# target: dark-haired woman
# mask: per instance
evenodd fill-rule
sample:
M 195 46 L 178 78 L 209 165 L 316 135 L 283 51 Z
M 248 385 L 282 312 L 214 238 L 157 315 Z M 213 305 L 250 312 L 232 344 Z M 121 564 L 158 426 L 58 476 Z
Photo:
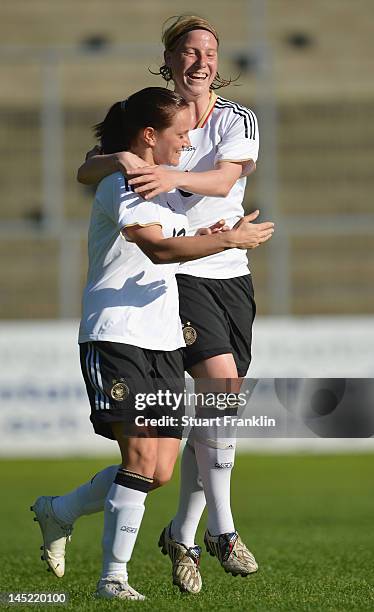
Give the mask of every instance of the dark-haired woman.
M 228 84 L 218 74 L 218 35 L 216 29 L 205 19 L 195 16 L 182 16 L 171 19 L 163 34 L 165 61 L 159 72 L 165 80 L 173 82 L 175 90 L 189 102 L 195 128 L 190 131 L 191 146 L 182 154 L 178 170 L 157 166 L 133 170 L 145 164 L 128 153 L 90 158 L 78 171 L 78 179 L 84 183 L 94 183 L 117 168 L 125 172 L 135 190 L 146 198 L 177 188 L 183 197 L 191 234 L 200 226 L 209 226 L 221 216 L 231 228 L 243 214 L 245 176 L 255 169 L 259 142 L 257 120 L 252 110 L 215 94 L 215 90 Z M 216 392 L 228 390 L 226 381 L 230 378 L 230 390 L 238 393 L 251 361 L 252 324 L 255 314 L 255 306 L 252 283 L 245 251 L 231 250 L 181 265 L 177 274 L 180 300 L 180 313 L 188 344 L 184 353 L 185 369 L 195 378 L 197 391 L 204 391 L 207 380 L 213 381 Z M 162 535 L 163 550 L 167 550 L 172 560 L 174 579 L 188 589 L 190 577 L 183 566 L 180 573 L 174 551 L 176 541 L 188 549 L 194 546 L 197 527 L 206 503 L 209 512 L 205 543 L 210 553 L 216 556 L 226 571 L 244 576 L 257 570 L 257 565 L 252 555 L 241 541 L 236 530 L 231 510 L 230 497 L 231 468 L 217 471 L 215 464 L 233 465 L 236 445 L 235 436 L 217 442 L 217 449 L 204 443 L 206 438 L 217 439 L 223 432 L 191 430 L 182 458 L 180 498 L 178 512 Z M 200 572 L 196 564 L 195 575 Z M 196 483 L 203 482 L 203 488 Z
M 81 366 L 91 407 L 91 419 L 96 433 L 117 441 L 121 452 L 122 463 L 106 496 L 104 510 L 103 567 L 96 594 L 100 598 L 145 599 L 129 585 L 126 565 L 131 557 L 144 512 L 144 503 L 149 490 L 165 483 L 171 476 L 182 434 L 180 399 L 183 395 L 183 363 L 181 349 L 184 344 L 178 309 L 178 290 L 175 276 L 179 263 L 235 248 L 252 248 L 271 237 L 273 224 L 251 225 L 250 217 L 242 219 L 232 230 L 223 232 L 207 231 L 206 235 L 186 236 L 187 221 L 181 196 L 175 191 L 160 195 L 147 202 L 134 193 L 123 175 L 117 172 L 102 180 L 96 191 L 89 231 L 89 271 L 83 298 L 83 310 L 79 335 Z M 189 106 L 180 95 L 162 88 L 147 88 L 112 106 L 103 122 L 95 128 L 104 152 L 131 151 L 150 165 L 161 164 L 177 165 L 183 148 L 190 145 L 188 134 L 191 122 Z M 43 535 L 45 560 L 56 576 L 63 576 L 66 539 L 77 516 L 94 511 L 90 500 L 91 481 L 64 497 L 39 497 L 33 507 Z M 156 407 L 150 404 L 141 414 L 137 411 L 139 395 L 144 402 L 147 395 L 163 393 L 172 393 L 176 404 L 159 401 Z M 82 499 L 87 511 L 82 512 Z

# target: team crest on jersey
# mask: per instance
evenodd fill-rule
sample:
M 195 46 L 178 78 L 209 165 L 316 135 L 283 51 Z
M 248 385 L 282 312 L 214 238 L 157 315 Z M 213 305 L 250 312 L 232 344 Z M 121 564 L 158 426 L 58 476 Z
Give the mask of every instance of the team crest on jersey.
M 111 389 L 111 395 L 113 399 L 117 401 L 121 401 L 125 400 L 128 396 L 130 392 L 129 388 L 125 382 L 124 379 L 120 378 L 122 379 L 112 381 L 113 385 Z
M 188 322 L 183 326 L 183 334 L 185 342 L 187 346 L 191 345 L 195 342 L 197 338 L 197 334 L 196 330 L 192 327 L 190 322 L 186 321 Z

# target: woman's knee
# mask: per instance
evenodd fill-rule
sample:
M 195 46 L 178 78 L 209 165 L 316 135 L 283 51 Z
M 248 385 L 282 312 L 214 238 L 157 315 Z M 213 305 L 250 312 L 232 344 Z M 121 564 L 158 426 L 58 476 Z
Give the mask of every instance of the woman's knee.
M 171 480 L 173 473 L 173 467 L 169 467 L 171 468 L 156 469 L 156 470 L 153 476 L 153 484 L 152 489 L 158 488 L 165 485 Z
M 157 462 L 157 449 L 151 444 L 144 444 L 140 445 L 129 445 L 123 458 L 123 467 L 133 470 L 140 474 L 152 476 Z
M 127 437 L 124 433 L 123 427 L 116 423 L 111 426 L 120 448 L 122 457 L 122 467 L 126 469 L 148 477 L 152 478 L 157 464 L 157 439 L 150 437 L 133 436 Z

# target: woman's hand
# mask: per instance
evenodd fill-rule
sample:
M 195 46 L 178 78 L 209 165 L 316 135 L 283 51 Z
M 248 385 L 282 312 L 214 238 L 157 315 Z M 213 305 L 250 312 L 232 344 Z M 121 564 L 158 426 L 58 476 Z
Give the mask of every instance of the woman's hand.
M 231 230 L 230 229 L 230 227 L 225 224 L 225 220 L 221 219 L 211 226 L 207 228 L 200 228 L 196 231 L 195 236 L 208 235 L 222 232 Z
M 178 186 L 178 177 L 180 172 L 155 165 L 155 166 L 144 166 L 139 170 L 134 169 L 127 172 L 126 174 L 129 179 L 129 183 L 134 189 L 135 193 L 139 194 L 146 200 L 151 199 L 160 194 L 169 192 Z
M 254 249 L 271 238 L 274 232 L 274 223 L 270 222 L 266 222 L 257 224 L 253 223 L 259 214 L 259 210 L 257 210 L 243 217 L 233 226 L 232 231 L 234 239 L 238 243 L 236 248 L 245 249 Z
M 140 167 L 149 165 L 146 162 L 131 152 L 124 151 L 110 154 L 103 154 L 100 147 L 97 145 L 86 154 L 86 160 L 78 170 L 77 177 L 78 182 L 88 185 L 95 184 L 101 181 L 104 177 L 116 172 L 120 171 L 127 177 L 127 171 L 137 169 L 138 173 Z
M 100 146 L 98 145 L 96 145 L 86 153 L 85 160 L 86 161 L 91 158 L 95 156 L 100 155 L 102 154 L 102 150 Z
M 118 170 L 123 173 L 127 177 L 131 176 L 130 172 L 138 170 L 141 168 L 148 167 L 150 166 L 142 159 L 135 154 L 128 151 L 123 151 L 115 154 L 117 161 L 118 166 Z

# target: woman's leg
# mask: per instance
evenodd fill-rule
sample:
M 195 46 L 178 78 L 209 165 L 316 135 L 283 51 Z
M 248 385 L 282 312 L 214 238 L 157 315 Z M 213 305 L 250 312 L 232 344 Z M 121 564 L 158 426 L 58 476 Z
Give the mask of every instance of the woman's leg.
M 182 455 L 180 495 L 178 511 L 172 522 L 171 532 L 176 541 L 184 543 L 188 547 L 193 546 L 196 532 L 206 501 L 208 506 L 208 529 L 214 535 L 227 532 L 234 531 L 234 526 L 230 503 L 230 488 L 231 468 L 217 469 L 216 464 L 233 464 L 235 451 L 235 437 L 220 439 L 219 431 L 209 432 L 202 428 L 195 428 L 191 433 Z M 233 355 L 228 353 L 212 357 L 191 367 L 189 372 L 195 380 L 195 393 L 213 392 L 218 393 L 239 393 L 242 379 L 238 378 L 237 370 Z M 217 438 L 220 443 L 218 448 L 213 448 L 204 443 L 204 439 L 212 440 Z M 204 408 L 199 412 L 204 417 Z M 222 448 L 223 444 L 229 448 Z
M 123 423 L 113 423 L 112 428 L 113 434 L 119 445 L 122 458 L 122 464 L 107 495 L 104 507 L 104 531 L 102 543 L 103 551 L 103 566 L 102 575 L 97 588 L 97 596 L 105 598 L 143 599 L 127 585 L 127 563 L 130 561 L 145 509 L 144 504 L 147 494 L 153 485 L 153 475 L 156 467 L 158 439 L 149 436 L 147 431 L 136 433 L 144 433 L 145 437 L 135 435 L 126 436 Z
M 208 552 L 217 557 L 226 571 L 236 575 L 240 574 L 244 576 L 257 571 L 258 565 L 253 555 L 241 540 L 236 530 L 231 512 L 230 493 L 231 473 L 234 462 L 236 443 L 236 427 L 229 427 L 227 431 L 224 427 L 214 426 L 195 428 L 194 433 L 194 446 L 197 469 L 204 488 L 208 512 L 208 527 L 204 539 Z M 191 373 L 194 377 L 197 392 L 204 393 L 239 393 L 243 378 L 238 377 L 234 360 L 232 355 L 220 355 L 199 363 L 191 369 Z M 192 529 L 196 531 L 201 514 L 202 502 L 201 498 L 191 495 L 185 499 L 184 517 L 189 519 L 193 516 L 193 520 L 181 526 L 182 533 L 189 529 L 192 538 Z M 205 415 L 203 406 L 199 411 L 200 415 Z M 188 480 L 184 484 L 188 488 Z M 200 516 L 197 510 L 201 510 Z
M 64 495 L 53 498 L 52 504 L 53 510 L 57 519 L 64 523 L 72 526 L 79 517 L 103 511 L 106 497 L 120 466 L 121 465 L 111 465 L 94 475 L 92 479 L 76 488 L 72 491 Z
M 188 548 L 195 546 L 195 537 L 197 528 L 206 504 L 206 500 L 203 485 L 199 475 L 195 453 L 194 441 L 193 436 L 194 431 L 192 428 L 184 448 L 181 459 L 180 474 L 179 502 L 177 512 L 171 523 L 171 535 L 174 540 L 185 545 Z
M 92 479 L 67 494 L 54 498 L 52 504 L 55 515 L 63 523 L 72 526 L 79 517 L 103 511 L 106 497 L 120 466 L 121 465 L 111 465 L 94 475 Z M 169 481 L 172 476 L 175 463 L 179 452 L 180 440 L 172 438 L 159 438 L 158 451 L 158 455 L 152 490 L 161 486 Z
M 166 484 L 171 479 L 176 461 L 177 459 L 180 446 L 180 439 L 172 438 L 164 438 L 160 437 L 158 440 L 158 445 L 156 465 L 153 477 L 153 481 L 152 490 L 160 487 Z

